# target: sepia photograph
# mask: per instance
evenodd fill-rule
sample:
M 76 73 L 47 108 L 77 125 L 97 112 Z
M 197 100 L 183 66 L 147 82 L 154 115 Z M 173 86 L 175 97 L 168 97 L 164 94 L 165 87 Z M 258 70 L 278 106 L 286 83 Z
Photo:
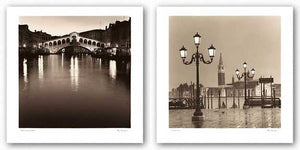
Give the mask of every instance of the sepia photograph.
M 21 16 L 19 26 L 19 128 L 130 128 L 130 69 L 131 21 L 129 16 L 25 16 Z
M 157 113 L 157 143 L 291 143 L 293 139 L 293 32 L 293 9 L 289 7 L 159 7 L 157 14 L 157 95 L 156 99 Z
M 143 88 L 143 75 L 139 73 L 143 71 L 143 27 L 142 22 L 143 12 L 141 7 L 16 7 L 9 7 L 7 15 L 7 62 L 8 66 L 7 77 L 7 142 L 12 143 L 139 143 L 143 142 Z
M 280 16 L 174 16 L 169 17 L 169 84 L 169 122 L 170 128 L 281 128 L 281 103 L 285 103 L 281 99 L 281 61 L 280 57 L 281 49 L 281 21 Z

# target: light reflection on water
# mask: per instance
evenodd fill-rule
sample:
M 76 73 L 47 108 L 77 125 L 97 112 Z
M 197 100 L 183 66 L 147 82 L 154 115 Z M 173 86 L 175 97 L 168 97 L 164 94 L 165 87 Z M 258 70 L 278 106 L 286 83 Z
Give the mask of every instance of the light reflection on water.
M 82 128 L 105 128 L 122 127 L 126 128 L 130 127 L 130 65 L 128 69 L 129 62 L 122 62 L 105 60 L 94 58 L 90 56 L 68 56 L 63 54 L 61 55 L 46 55 L 27 59 L 21 58 L 19 66 L 19 107 L 19 126 L 22 128 Z M 115 81 L 112 84 L 111 80 Z
M 43 56 L 38 56 L 38 72 L 39 80 L 42 81 L 43 81 L 44 72 L 43 67 L 44 63 L 43 65 Z
M 64 53 L 62 53 L 61 56 L 61 67 L 63 70 L 64 66 Z
M 116 79 L 117 70 L 116 69 L 116 61 L 114 60 L 110 60 L 109 63 L 109 73 L 112 79 Z
M 100 71 L 102 66 L 101 65 L 101 58 L 99 58 L 99 67 Z
M 27 73 L 28 75 L 27 68 L 27 59 L 23 59 L 23 72 L 24 82 L 27 83 L 28 81 L 28 80 Z
M 72 56 L 71 58 L 70 69 L 71 85 L 73 91 L 78 91 L 79 81 L 78 77 L 79 77 L 78 61 L 78 58 L 76 56 Z

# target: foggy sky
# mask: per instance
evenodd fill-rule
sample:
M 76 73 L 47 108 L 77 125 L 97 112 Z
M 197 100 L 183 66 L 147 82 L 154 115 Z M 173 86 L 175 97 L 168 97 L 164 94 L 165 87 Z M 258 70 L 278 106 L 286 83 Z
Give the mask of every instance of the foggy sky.
M 19 18 L 19 23 L 22 24 L 28 24 L 31 31 L 37 30 L 38 31 L 42 30 L 43 31 L 48 33 L 52 35 L 58 35 L 56 36 L 68 34 L 72 32 L 80 32 L 95 29 L 104 29 L 106 28 L 104 27 L 109 25 L 109 23 L 114 23 L 119 20 L 120 21 L 127 20 L 130 18 L 126 16 L 23 16 Z
M 260 76 L 269 77 L 272 75 L 275 83 L 280 83 L 280 64 L 281 39 L 280 30 L 280 17 L 274 16 L 203 16 L 199 17 L 195 16 L 173 16 L 169 18 L 169 69 L 169 89 L 175 88 L 181 83 L 188 83 L 196 81 L 195 63 L 188 65 L 184 65 L 180 57 L 179 50 L 183 44 L 188 50 L 187 60 L 190 60 L 192 53 L 194 53 L 196 49 L 193 41 L 193 37 L 197 31 L 201 36 L 200 52 L 204 54 L 205 59 L 208 60 L 209 58 L 207 50 L 210 44 L 214 44 L 216 51 L 216 56 L 212 64 L 206 65 L 200 62 L 200 83 L 210 87 L 218 85 L 217 73 L 220 53 L 222 53 L 225 71 L 225 83 L 231 83 L 233 74 L 235 77 L 235 82 L 237 79 L 234 73 L 236 69 L 243 70 L 242 65 L 245 60 L 248 64 L 248 71 L 255 67 L 256 73 L 254 79 L 258 79 Z

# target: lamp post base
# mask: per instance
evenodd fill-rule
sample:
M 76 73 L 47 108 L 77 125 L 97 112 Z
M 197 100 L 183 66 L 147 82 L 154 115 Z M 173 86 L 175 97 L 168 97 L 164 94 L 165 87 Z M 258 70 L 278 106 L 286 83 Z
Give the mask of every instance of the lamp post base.
M 202 121 L 203 119 L 203 113 L 201 111 L 198 111 L 194 112 L 194 113 L 192 117 L 192 121 Z
M 192 116 L 192 121 L 203 121 L 204 120 L 204 116 L 202 115 L 200 116 Z

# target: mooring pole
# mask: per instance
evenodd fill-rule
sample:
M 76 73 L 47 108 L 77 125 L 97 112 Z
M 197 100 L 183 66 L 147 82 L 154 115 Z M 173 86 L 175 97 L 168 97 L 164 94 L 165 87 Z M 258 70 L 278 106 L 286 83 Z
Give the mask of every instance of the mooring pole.
M 225 89 L 225 94 L 226 106 L 226 110 L 227 108 L 227 89 Z
M 221 100 L 220 102 L 221 91 L 219 89 L 218 93 L 218 97 L 219 95 L 218 100 L 218 107 L 220 110 L 221 106 Z
M 211 90 L 211 109 L 213 109 L 213 99 L 212 95 L 213 95 Z
M 209 110 L 210 108 L 210 104 L 209 93 L 209 89 L 207 92 L 208 99 L 207 97 L 208 107 Z
M 237 94 L 238 96 L 238 108 L 240 108 L 240 95 L 239 90 Z

